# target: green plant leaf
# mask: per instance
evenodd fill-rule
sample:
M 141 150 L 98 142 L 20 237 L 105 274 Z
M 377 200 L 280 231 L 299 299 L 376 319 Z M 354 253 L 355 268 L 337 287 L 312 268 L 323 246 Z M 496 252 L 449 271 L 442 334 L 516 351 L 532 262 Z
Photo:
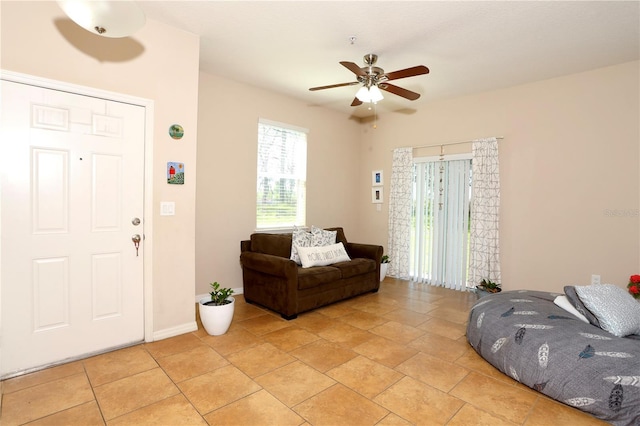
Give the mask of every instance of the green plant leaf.
M 224 305 L 230 303 L 229 297 L 234 293 L 233 289 L 227 288 L 220 288 L 220 284 L 218 282 L 209 283 L 213 291 L 210 292 L 212 302 L 216 305 Z

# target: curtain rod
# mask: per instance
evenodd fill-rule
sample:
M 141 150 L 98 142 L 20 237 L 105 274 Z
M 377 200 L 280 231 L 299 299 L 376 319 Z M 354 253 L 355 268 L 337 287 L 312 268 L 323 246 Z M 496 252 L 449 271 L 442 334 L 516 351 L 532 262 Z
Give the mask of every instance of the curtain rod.
M 405 147 L 401 147 L 403 148 L 422 149 L 420 148 L 438 147 L 452 145 L 471 143 L 475 140 L 468 140 L 466 141 L 454 142 L 435 144 L 418 146 L 412 147 L 411 146 Z M 505 138 L 503 136 L 499 136 L 494 138 L 498 139 L 496 140 L 501 140 Z

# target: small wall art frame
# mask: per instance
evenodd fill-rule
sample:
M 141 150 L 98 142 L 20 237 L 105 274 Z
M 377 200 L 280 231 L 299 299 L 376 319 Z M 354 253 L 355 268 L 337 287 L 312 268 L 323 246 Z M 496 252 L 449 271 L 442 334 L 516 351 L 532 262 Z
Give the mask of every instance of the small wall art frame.
M 383 171 L 381 170 L 376 170 L 372 171 L 372 186 L 383 186 Z
M 372 191 L 371 193 L 372 199 L 372 203 L 377 204 L 383 203 L 383 187 L 372 187 Z
M 184 176 L 185 170 L 184 163 L 174 162 L 167 162 L 167 184 L 176 184 L 180 185 L 184 184 Z

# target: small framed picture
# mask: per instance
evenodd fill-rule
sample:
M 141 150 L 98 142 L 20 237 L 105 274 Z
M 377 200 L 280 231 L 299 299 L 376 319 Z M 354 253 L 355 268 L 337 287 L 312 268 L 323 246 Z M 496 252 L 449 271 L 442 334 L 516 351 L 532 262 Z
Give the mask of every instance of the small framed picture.
M 381 187 L 372 187 L 372 203 L 383 203 L 383 188 Z
M 381 170 L 376 170 L 372 172 L 372 186 L 383 186 L 383 171 Z
M 180 185 L 184 184 L 184 174 L 185 170 L 184 163 L 174 162 L 167 162 L 167 183 L 170 184 L 180 184 Z

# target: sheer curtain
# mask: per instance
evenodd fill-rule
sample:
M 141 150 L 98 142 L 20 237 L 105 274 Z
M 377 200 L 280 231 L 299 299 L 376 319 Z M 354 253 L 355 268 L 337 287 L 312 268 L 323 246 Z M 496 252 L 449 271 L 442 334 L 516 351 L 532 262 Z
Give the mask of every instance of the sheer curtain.
M 424 161 L 416 160 L 415 167 L 415 177 L 413 234 L 412 239 L 414 246 L 412 251 L 411 268 L 412 280 L 458 290 L 466 290 L 468 257 L 469 210 L 471 162 L 470 156 L 464 159 L 441 160 L 425 159 Z
M 499 254 L 499 217 L 500 195 L 498 143 L 496 138 L 473 140 L 472 151 L 472 173 L 473 177 L 471 210 L 470 251 L 469 280 L 469 286 L 476 286 L 484 277 L 500 284 L 501 276 Z
M 410 275 L 410 238 L 413 171 L 413 163 L 412 148 L 398 148 L 393 151 L 392 173 L 391 175 L 389 201 L 389 229 L 387 253 L 391 259 L 387 275 L 402 279 L 408 279 Z

